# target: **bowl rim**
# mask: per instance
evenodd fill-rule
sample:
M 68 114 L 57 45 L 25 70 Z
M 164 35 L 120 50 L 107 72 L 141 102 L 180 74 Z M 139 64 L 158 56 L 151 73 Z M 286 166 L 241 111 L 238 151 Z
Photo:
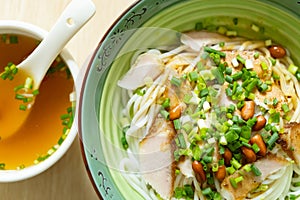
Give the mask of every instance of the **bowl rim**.
M 81 71 L 83 71 L 83 77 L 78 84 L 79 85 L 80 85 L 77 101 L 77 108 L 76 119 L 78 120 L 77 127 L 79 138 L 80 148 L 82 157 L 86 170 L 86 171 L 94 189 L 99 198 L 100 199 L 104 199 L 103 198 L 100 192 L 97 188 L 97 186 L 92 174 L 90 167 L 88 163 L 88 159 L 85 153 L 85 146 L 81 138 L 82 138 L 83 134 L 82 128 L 82 124 L 80 123 L 82 115 L 82 111 L 81 109 L 82 107 L 83 97 L 85 90 L 84 90 L 86 83 L 88 75 L 87 71 L 88 72 L 91 69 L 93 61 L 97 54 L 98 50 L 101 46 L 107 37 L 120 20 L 131 10 L 143 0 L 137 0 L 134 2 L 121 13 L 113 22 L 109 27 L 101 38 L 96 47 L 84 64 L 82 67 Z
M 51 156 L 42 162 L 38 163 L 39 164 L 29 166 L 21 170 L 0 170 L 0 182 L 6 183 L 9 182 L 15 182 L 20 181 L 31 178 L 40 174 L 45 171 L 49 168 L 53 166 L 67 151 L 70 147 L 75 139 L 77 135 L 76 123 L 73 123 L 69 133 L 62 144 L 59 147 Z M 6 31 L 0 30 L 0 33 L 8 33 L 8 32 L 17 34 L 20 33 L 39 39 L 43 38 L 47 35 L 47 31 L 33 24 L 27 22 L 16 20 L 0 20 L 0 29 L 5 29 Z M 77 91 L 75 81 L 79 72 L 79 68 L 73 57 L 71 55 L 68 50 L 64 48 L 60 54 L 60 55 L 70 70 L 74 83 L 74 90 Z

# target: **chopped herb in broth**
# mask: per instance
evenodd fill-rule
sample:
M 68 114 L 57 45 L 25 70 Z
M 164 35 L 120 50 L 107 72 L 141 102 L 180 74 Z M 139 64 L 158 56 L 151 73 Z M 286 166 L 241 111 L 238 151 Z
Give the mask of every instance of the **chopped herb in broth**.
M 70 72 L 63 60 L 59 56 L 53 63 L 42 83 L 35 99 L 35 103 L 22 126 L 13 134 L 9 137 L 0 139 L 0 170 L 18 169 L 22 169 L 28 166 L 39 163 L 47 158 L 57 150 L 68 134 L 74 117 L 73 112 L 74 104 L 70 100 L 70 95 L 73 91 L 73 80 L 70 75 Z M 0 71 L 5 71 L 4 67 L 9 63 L 11 67 L 13 62 L 16 65 L 26 58 L 34 49 L 38 45 L 39 41 L 26 36 L 5 34 L 0 36 Z M 8 95 L 15 97 L 15 90 L 21 89 L 21 86 L 9 84 L 9 87 L 0 87 L 0 127 L 3 131 L 4 127 L 14 126 L 14 121 L 6 121 L 1 117 L 1 113 L 9 112 L 14 114 L 15 120 L 25 112 L 19 109 L 12 111 L 13 107 L 19 108 L 20 100 L 13 99 L 9 102 L 2 102 L 3 96 Z M 11 82 L 2 78 L 0 80 L 0 85 L 9 82 Z M 12 67 L 11 72 L 15 69 Z M 26 87 L 26 83 L 22 85 Z M 63 120 L 60 116 L 64 116 Z M 27 78 L 25 77 L 23 81 Z

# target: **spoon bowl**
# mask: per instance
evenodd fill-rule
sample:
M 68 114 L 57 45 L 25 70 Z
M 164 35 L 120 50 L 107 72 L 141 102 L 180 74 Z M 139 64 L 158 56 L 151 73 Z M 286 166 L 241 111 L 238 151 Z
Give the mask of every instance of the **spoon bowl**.
M 1 113 L 0 127 L 5 127 L 0 129 L 0 137 L 2 140 L 7 138 L 14 134 L 22 125 L 26 120 L 30 112 L 30 108 L 34 103 L 34 99 L 36 95 L 39 87 L 44 77 L 52 63 L 66 44 L 95 13 L 95 6 L 91 0 L 87 0 L 83 1 L 79 0 L 72 0 L 63 12 L 48 34 L 37 47 L 26 59 L 16 66 L 18 71 L 14 78 L 13 82 L 6 80 L 0 80 L 4 83 L 0 83 L 0 92 L 4 88 L 11 87 L 11 92 L 5 96 L 7 97 L 0 100 L 1 106 L 3 111 Z M 21 91 L 23 93 L 15 93 L 14 88 L 21 86 L 19 85 L 24 85 L 26 89 Z M 6 109 L 7 101 L 14 101 L 14 106 Z M 25 102 L 24 98 L 30 97 L 30 101 L 26 101 L 25 105 L 20 103 Z M 14 126 L 8 126 L 7 124 L 12 121 L 14 121 Z M 29 87 L 26 88 L 25 82 L 27 82 L 29 76 Z M 18 120 L 13 119 L 18 114 Z M 22 96 L 19 98 L 16 96 Z

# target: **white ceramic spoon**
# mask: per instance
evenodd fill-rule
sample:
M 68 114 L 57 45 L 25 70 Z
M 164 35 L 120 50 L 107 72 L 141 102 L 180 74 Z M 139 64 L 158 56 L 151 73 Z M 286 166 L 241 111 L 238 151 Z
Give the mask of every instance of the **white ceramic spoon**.
M 80 29 L 95 13 L 95 6 L 91 0 L 72 0 L 63 12 L 56 23 L 52 28 L 48 34 L 42 41 L 34 51 L 22 62 L 18 65 L 19 71 L 22 71 L 29 75 L 34 81 L 33 85 L 33 89 L 38 89 L 45 75 L 52 63 L 67 43 Z
M 66 8 L 50 31 L 33 52 L 23 61 L 17 65 L 18 73 L 13 81 L 5 80 L 0 86 L 0 92 L 6 84 L 11 84 L 13 85 L 19 81 L 25 82 L 25 78 L 21 75 L 25 74 L 33 79 L 33 90 L 38 89 L 42 81 L 53 61 L 54 61 L 66 44 L 95 13 L 95 6 L 91 0 L 72 0 Z M 27 118 L 31 110 L 22 111 L 20 111 L 18 106 L 9 109 L 8 113 L 0 110 L 0 141 L 11 136 L 20 128 Z M 14 101 L 14 94 L 1 97 L 0 102 L 4 106 L 5 102 Z

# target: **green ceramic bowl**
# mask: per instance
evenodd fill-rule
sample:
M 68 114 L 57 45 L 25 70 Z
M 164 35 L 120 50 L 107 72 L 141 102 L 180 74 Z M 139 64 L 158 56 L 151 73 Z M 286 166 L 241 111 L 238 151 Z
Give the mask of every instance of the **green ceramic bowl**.
M 300 65 L 300 58 L 297 54 L 300 50 L 300 2 L 295 0 L 171 0 L 140 0 L 130 7 L 113 25 L 99 44 L 93 55 L 88 61 L 87 69 L 82 82 L 78 111 L 78 125 L 83 152 L 83 156 L 91 179 L 99 196 L 105 199 L 144 199 L 128 185 L 118 169 L 120 160 L 127 155 L 122 149 L 120 140 L 122 133 L 120 122 L 122 106 L 122 91 L 117 85 L 117 81 L 129 69 L 131 60 L 137 51 L 147 48 L 177 44 L 178 40 L 177 33 L 192 30 L 199 26 L 209 30 L 214 30 L 221 25 L 238 32 L 238 35 L 250 38 L 264 39 L 269 38 L 288 47 L 292 57 L 296 63 Z M 264 31 L 255 32 L 249 27 L 254 23 Z

